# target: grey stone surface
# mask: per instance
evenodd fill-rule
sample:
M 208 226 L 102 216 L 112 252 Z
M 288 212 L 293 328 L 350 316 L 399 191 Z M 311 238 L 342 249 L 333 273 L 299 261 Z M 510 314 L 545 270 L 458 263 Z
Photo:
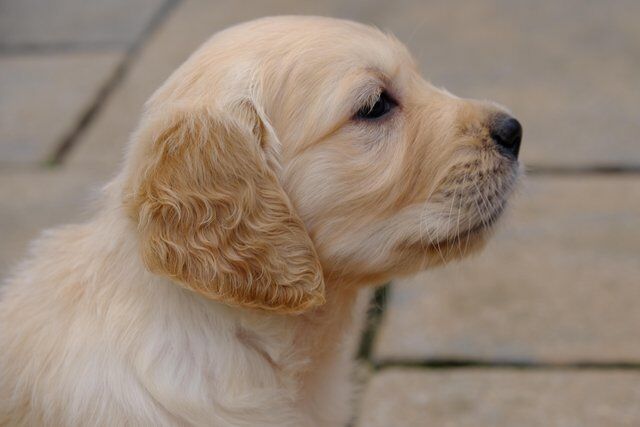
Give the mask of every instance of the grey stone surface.
M 165 0 L 0 0 L 0 48 L 9 49 L 54 46 L 72 47 L 81 46 L 128 46 L 141 34 Z
M 120 148 L 134 127 L 144 100 L 198 45 L 215 32 L 235 23 L 262 16 L 280 14 L 318 14 L 354 19 L 390 30 L 407 43 L 418 59 L 427 78 L 461 96 L 491 99 L 506 105 L 523 121 L 525 132 L 522 154 L 525 161 L 534 165 L 584 167 L 596 164 L 640 166 L 640 119 L 640 87 L 637 83 L 637 71 L 640 67 L 640 29 L 636 18 L 640 13 L 640 2 L 629 0 L 610 2 L 590 2 L 583 0 L 528 2 L 501 0 L 430 2 L 405 1 L 389 2 L 360 0 L 351 2 L 273 1 L 250 0 L 242 3 L 242 8 L 234 1 L 184 1 L 152 40 L 112 102 L 111 113 L 106 114 L 78 153 L 78 159 L 114 162 L 121 149 L 112 150 L 115 143 Z M 107 128 L 114 131 L 112 141 L 105 137 Z M 129 113 L 116 117 L 116 111 L 121 109 Z
M 502 228 L 482 254 L 474 258 L 397 282 L 392 287 L 383 321 L 375 343 L 375 359 L 379 361 L 441 359 L 499 360 L 523 362 L 571 363 L 576 362 L 640 363 L 640 341 L 638 335 L 640 296 L 640 177 L 592 177 L 530 178 Z
M 73 170 L 64 169 L 32 171 L 27 170 L 17 171 L 0 171 L 0 234 L 1 238 L 0 251 L 0 279 L 4 278 L 13 266 L 26 255 L 29 242 L 40 234 L 42 230 L 53 226 L 77 222 L 87 217 L 92 201 L 102 185 L 110 175 L 107 171 L 77 168 Z
M 640 425 L 640 373 L 621 371 L 582 371 L 460 370 L 436 371 L 412 369 L 387 369 L 373 377 L 365 394 L 357 427 L 587 427 L 634 427 Z
M 0 167 L 8 165 L 38 163 L 48 160 L 56 150 L 63 139 L 74 129 L 81 117 L 95 100 L 100 90 L 113 73 L 123 55 L 116 52 L 104 53 L 77 53 L 38 55 L 0 56 Z

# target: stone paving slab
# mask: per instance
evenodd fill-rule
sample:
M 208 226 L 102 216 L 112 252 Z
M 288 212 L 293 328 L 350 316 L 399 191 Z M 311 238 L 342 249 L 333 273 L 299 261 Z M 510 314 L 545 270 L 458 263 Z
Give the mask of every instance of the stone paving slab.
M 398 281 L 391 288 L 388 304 L 374 347 L 374 359 L 379 362 L 394 361 L 420 361 L 429 359 L 562 363 L 588 362 L 640 363 L 640 341 L 638 337 L 640 294 L 640 176 L 601 177 L 592 176 L 555 178 L 530 177 L 521 192 L 517 205 L 487 249 L 475 258 L 421 274 L 411 279 Z
M 522 153 L 525 162 L 546 167 L 606 165 L 640 166 L 640 119 L 640 85 L 636 84 L 637 71 L 640 67 L 640 30 L 636 17 L 640 15 L 640 2 L 629 0 L 613 2 L 587 2 L 583 0 L 524 2 L 497 0 L 436 2 L 400 1 L 396 2 L 282 1 L 265 1 L 251 0 L 238 5 L 235 1 L 186 1 L 179 5 L 169 20 L 151 41 L 111 103 L 111 110 L 100 121 L 74 157 L 81 161 L 115 162 L 120 157 L 121 147 L 137 121 L 144 100 L 197 46 L 215 32 L 233 24 L 261 16 L 281 14 L 315 14 L 349 18 L 376 25 L 396 33 L 415 53 L 427 78 L 459 95 L 494 100 L 509 106 L 524 124 L 525 136 Z
M 452 370 L 438 371 L 411 369 L 387 369 L 374 376 L 365 393 L 357 427 L 564 427 L 634 427 L 640 425 L 640 373 L 623 371 L 563 371 L 551 370 L 537 371 L 515 370 Z
M 53 45 L 57 47 L 110 46 L 126 47 L 134 42 L 142 33 L 154 15 L 166 0 L 0 0 L 0 49 L 39 48 Z
M 74 223 L 86 218 L 95 195 L 110 176 L 109 172 L 92 169 L 78 169 L 72 170 L 61 169 L 32 171 L 0 171 L 0 234 L 2 238 L 0 246 L 0 280 L 6 276 L 10 269 L 26 255 L 29 242 L 40 234 L 42 230 L 57 225 Z
M 113 74 L 122 57 L 122 53 L 114 52 L 103 53 L 75 53 L 36 55 L 0 56 L 0 167 L 9 165 L 41 163 L 50 159 L 62 141 L 76 126 L 83 115 L 92 104 L 103 86 Z

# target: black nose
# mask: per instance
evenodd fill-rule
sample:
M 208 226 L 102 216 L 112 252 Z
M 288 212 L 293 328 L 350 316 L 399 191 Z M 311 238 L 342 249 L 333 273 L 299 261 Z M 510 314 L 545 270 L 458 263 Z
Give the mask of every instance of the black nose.
M 507 115 L 501 115 L 491 124 L 491 138 L 501 147 L 516 158 L 518 157 L 522 136 L 522 126 L 516 119 Z

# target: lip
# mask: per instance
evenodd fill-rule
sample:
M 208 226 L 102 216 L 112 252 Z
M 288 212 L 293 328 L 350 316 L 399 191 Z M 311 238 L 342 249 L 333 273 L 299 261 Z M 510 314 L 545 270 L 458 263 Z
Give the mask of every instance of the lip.
M 458 233 L 463 235 L 470 232 L 475 233 L 473 232 L 478 232 L 484 230 L 490 229 L 498 220 L 501 216 L 504 210 L 504 203 L 501 203 L 497 209 L 491 214 L 489 218 L 483 218 L 480 224 L 478 224 L 464 232 Z
M 464 230 L 458 232 L 454 235 L 437 242 L 432 245 L 438 247 L 447 244 L 453 244 L 463 239 L 468 239 L 477 237 L 490 230 L 496 223 L 503 213 L 505 207 L 505 203 L 501 203 L 499 207 L 491 213 L 490 218 L 483 218 L 480 223 Z

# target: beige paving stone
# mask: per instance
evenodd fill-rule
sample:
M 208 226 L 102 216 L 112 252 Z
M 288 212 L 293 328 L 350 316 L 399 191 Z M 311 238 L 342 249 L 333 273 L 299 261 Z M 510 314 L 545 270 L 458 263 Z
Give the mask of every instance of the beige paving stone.
M 640 425 L 640 373 L 624 371 L 572 371 L 550 370 L 543 371 L 509 370 L 451 370 L 439 371 L 412 369 L 387 369 L 373 377 L 365 393 L 357 427 L 593 427 L 634 427 Z
M 54 45 L 111 45 L 126 45 L 131 43 L 142 33 L 149 22 L 165 0 L 94 0 L 90 1 L 78 0 L 4 0 L 0 2 L 0 46 L 9 47 L 26 47 Z
M 109 178 L 110 172 L 93 169 L 66 169 L 0 171 L 0 280 L 6 277 L 11 268 L 26 255 L 29 242 L 38 236 L 42 230 L 58 225 L 73 223 L 88 217 L 93 201 L 101 186 Z
M 640 177 L 591 177 L 555 178 L 531 177 L 522 189 L 517 205 L 487 249 L 477 257 L 395 283 L 391 290 L 387 308 L 375 342 L 374 357 L 377 361 L 443 359 L 501 360 L 521 362 L 571 363 L 576 362 L 640 363 L 640 342 L 638 335 L 640 296 Z
M 0 168 L 8 165 L 42 163 L 51 157 L 65 137 L 74 129 L 81 117 L 92 104 L 102 87 L 111 76 L 122 57 L 120 52 L 86 53 L 4 56 L 0 56 Z
M 390 2 L 360 0 L 351 2 L 273 1 L 184 1 L 150 42 L 103 117 L 74 156 L 77 160 L 113 162 L 121 155 L 121 147 L 137 121 L 143 102 L 160 83 L 209 35 L 232 24 L 261 16 L 280 14 L 318 14 L 354 19 L 394 31 L 416 55 L 426 77 L 459 95 L 495 100 L 509 106 L 524 124 L 525 134 L 522 155 L 526 162 L 536 165 L 584 167 L 595 164 L 632 166 L 640 164 L 640 145 L 637 140 L 640 128 L 640 85 L 636 84 L 637 71 L 640 67 L 640 29 L 636 18 L 640 13 L 640 2 L 629 0 L 610 2 L 589 2 L 582 0 L 555 1 L 549 0 L 533 3 L 502 0 L 421 2 L 413 0 Z

